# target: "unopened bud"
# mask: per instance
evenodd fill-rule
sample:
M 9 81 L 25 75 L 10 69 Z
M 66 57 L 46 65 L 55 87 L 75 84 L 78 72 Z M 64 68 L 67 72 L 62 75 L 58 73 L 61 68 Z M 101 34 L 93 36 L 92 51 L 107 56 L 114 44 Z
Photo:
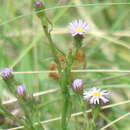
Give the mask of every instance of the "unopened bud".
M 38 17 L 42 19 L 46 16 L 45 15 L 43 11 L 45 8 L 44 4 L 40 1 L 36 1 L 35 4 L 35 9 Z
M 75 79 L 72 84 L 72 89 L 76 92 L 80 92 L 78 93 L 83 92 L 83 83 L 82 79 Z
M 42 5 L 44 4 L 40 1 L 37 1 L 36 0 L 35 5 L 36 8 L 44 6 Z
M 5 68 L 1 70 L 1 77 L 5 80 L 7 80 L 13 77 L 12 71 L 13 70 L 9 68 Z
M 23 85 L 18 85 L 17 88 L 17 94 L 20 96 L 24 96 L 26 93 L 26 87 Z

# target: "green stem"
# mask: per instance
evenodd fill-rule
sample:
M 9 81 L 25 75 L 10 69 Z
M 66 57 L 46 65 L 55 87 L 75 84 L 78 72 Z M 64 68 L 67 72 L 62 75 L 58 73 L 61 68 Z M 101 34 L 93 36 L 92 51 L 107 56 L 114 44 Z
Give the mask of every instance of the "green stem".
M 66 93 L 63 94 L 63 102 L 62 115 L 62 125 L 61 123 L 62 127 L 62 130 L 67 130 L 67 126 L 69 118 L 69 112 L 70 102 L 69 97 L 70 99 L 70 95 L 67 89 L 66 88 Z
M 62 119 L 61 124 L 62 130 L 67 130 L 67 126 L 70 115 L 69 110 L 71 104 L 70 97 L 69 89 L 68 87 L 70 83 L 70 77 L 69 77 L 71 72 L 71 68 L 74 61 L 74 60 L 79 48 L 76 48 L 76 49 L 73 54 L 71 54 L 69 55 L 67 60 L 66 62 L 66 66 L 63 72 L 62 73 L 60 83 L 62 91 L 63 102 L 62 115 Z
M 61 69 L 62 70 L 60 62 L 57 56 L 57 50 L 52 40 L 50 32 L 48 31 L 48 27 L 45 25 L 43 25 L 43 29 L 45 34 L 47 37 L 50 44 L 51 49 L 54 56 L 55 62 L 57 63 L 57 67 L 60 74 L 61 73 Z
M 89 130 L 90 129 L 90 125 L 88 117 L 88 113 L 87 115 L 86 110 L 85 104 L 87 103 L 84 103 L 83 98 L 82 99 L 81 95 L 78 94 L 78 96 L 80 99 L 80 104 L 83 112 L 84 120 L 85 120 L 84 123 L 84 130 Z
M 96 121 L 100 111 L 100 107 L 97 103 L 97 105 L 94 105 L 92 109 L 93 118 L 92 119 L 92 130 L 96 130 Z
M 68 79 L 68 77 L 70 73 L 70 72 L 67 67 L 62 73 L 60 83 L 62 94 L 63 102 L 62 115 L 62 119 L 61 124 L 62 130 L 66 130 L 67 128 L 67 122 L 69 118 L 67 117 L 69 117 L 69 113 L 70 99 L 70 95 L 68 87 L 68 82 L 69 84 Z
M 69 91 L 67 85 L 68 87 L 68 77 L 71 71 L 69 66 L 69 69 L 67 66 L 63 72 L 62 71 L 61 65 L 59 59 L 57 58 L 57 54 L 56 50 L 57 51 L 55 46 L 53 42 L 49 31 L 48 32 L 48 27 L 44 25 L 43 26 L 44 32 L 47 37 L 49 42 L 50 42 L 50 46 L 55 59 L 55 61 L 57 64 L 58 71 L 60 75 L 61 79 L 60 80 L 60 84 L 62 92 L 63 102 L 62 117 L 62 124 L 61 122 L 62 126 L 62 130 L 66 130 L 67 128 L 67 120 L 68 110 L 70 103 L 69 99 L 70 97 Z

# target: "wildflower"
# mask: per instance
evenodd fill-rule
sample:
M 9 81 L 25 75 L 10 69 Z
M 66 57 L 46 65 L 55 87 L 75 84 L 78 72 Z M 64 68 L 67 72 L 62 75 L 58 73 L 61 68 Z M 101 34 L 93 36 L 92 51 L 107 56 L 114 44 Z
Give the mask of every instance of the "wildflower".
M 12 71 L 13 70 L 9 68 L 5 68 L 1 70 L 1 77 L 5 80 L 9 79 L 13 77 Z
M 85 21 L 81 20 L 75 20 L 71 22 L 71 24 L 70 22 L 68 28 L 70 29 L 70 33 L 72 34 L 72 36 L 82 35 L 81 36 L 87 32 L 89 31 L 89 26 Z
M 85 91 L 83 95 L 84 99 L 88 101 L 89 101 L 90 104 L 98 104 L 102 101 L 104 103 L 105 103 L 109 102 L 108 98 L 110 93 L 106 90 L 102 90 L 94 87 L 88 91 Z
M 83 83 L 82 79 L 75 79 L 72 84 L 72 89 L 76 92 L 82 92 L 83 90 Z
M 23 85 L 18 85 L 17 88 L 17 93 L 20 97 L 21 96 L 25 95 L 26 91 L 26 87 Z

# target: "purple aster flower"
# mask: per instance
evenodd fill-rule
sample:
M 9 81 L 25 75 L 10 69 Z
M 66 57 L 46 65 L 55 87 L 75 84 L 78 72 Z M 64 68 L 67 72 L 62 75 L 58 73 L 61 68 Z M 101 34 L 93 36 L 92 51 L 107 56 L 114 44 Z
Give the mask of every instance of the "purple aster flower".
M 88 101 L 89 101 L 90 104 L 100 104 L 100 102 L 106 103 L 109 102 L 108 97 L 109 99 L 109 95 L 110 93 L 106 90 L 102 90 L 94 87 L 88 91 L 85 91 L 83 94 L 84 99 Z
M 26 91 L 26 87 L 23 85 L 18 85 L 17 88 L 17 94 L 21 96 L 25 95 Z
M 1 77 L 5 80 L 6 80 L 13 77 L 12 71 L 13 70 L 9 68 L 5 68 L 1 70 Z
M 75 79 L 72 84 L 72 89 L 76 92 L 82 92 L 83 90 L 83 83 L 82 79 Z
M 70 22 L 68 27 L 70 30 L 71 35 L 72 33 L 72 36 L 81 35 L 82 35 L 89 31 L 89 26 L 85 21 L 81 20 L 75 20 L 71 22 L 71 24 Z

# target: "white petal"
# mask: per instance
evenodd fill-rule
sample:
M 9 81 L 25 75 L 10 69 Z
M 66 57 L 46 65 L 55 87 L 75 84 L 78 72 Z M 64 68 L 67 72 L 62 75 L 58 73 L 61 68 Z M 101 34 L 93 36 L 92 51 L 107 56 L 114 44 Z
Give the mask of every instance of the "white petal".
M 93 98 L 90 98 L 90 104 L 94 104 L 95 97 L 91 97 Z
M 83 98 L 88 100 L 91 96 L 92 95 L 88 92 L 84 92 L 83 94 Z
M 99 98 L 95 98 L 94 100 L 94 104 L 99 104 Z
M 99 98 L 105 103 L 109 102 L 110 101 L 106 98 L 102 96 Z

